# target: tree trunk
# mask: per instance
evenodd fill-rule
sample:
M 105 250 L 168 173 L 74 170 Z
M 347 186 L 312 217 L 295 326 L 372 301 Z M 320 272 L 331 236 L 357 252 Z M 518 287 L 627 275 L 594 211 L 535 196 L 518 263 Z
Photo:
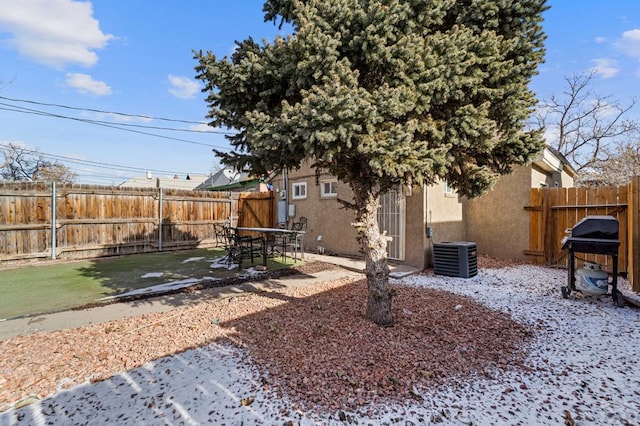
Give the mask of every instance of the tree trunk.
M 393 326 L 393 319 L 391 306 L 392 294 L 388 284 L 389 278 L 389 271 L 386 251 L 387 239 L 380 233 L 377 215 L 379 201 L 369 193 L 366 197 L 360 199 L 363 203 L 358 206 L 358 228 L 365 257 L 368 292 L 366 315 L 368 319 L 381 326 Z

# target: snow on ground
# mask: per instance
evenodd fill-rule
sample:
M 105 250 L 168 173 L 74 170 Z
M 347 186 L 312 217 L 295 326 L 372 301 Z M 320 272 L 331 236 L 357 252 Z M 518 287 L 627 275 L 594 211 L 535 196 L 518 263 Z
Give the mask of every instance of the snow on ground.
M 218 257 L 220 258 L 213 259 L 210 268 L 215 269 L 219 269 L 224 268 L 230 270 L 235 269 L 233 268 L 238 268 L 238 264 L 234 263 L 228 263 L 226 257 Z
M 204 257 L 191 257 L 186 259 L 181 263 L 187 263 L 200 261 L 204 259 Z
M 531 325 L 535 331 L 535 338 L 529 349 L 529 371 L 514 372 L 488 380 L 470 380 L 465 387 L 436 391 L 416 388 L 424 402 L 408 401 L 404 406 L 394 405 L 372 407 L 373 417 L 365 418 L 353 413 L 297 413 L 286 401 L 278 400 L 262 388 L 255 368 L 244 359 L 240 350 L 215 344 L 160 359 L 134 370 L 122 372 L 105 381 L 60 391 L 54 395 L 23 408 L 0 413 L 0 426 L 16 424 L 171 424 L 282 425 L 289 421 L 293 424 L 401 424 L 548 425 L 571 424 L 581 425 L 640 424 L 640 310 L 629 307 L 614 307 L 609 296 L 587 297 L 575 292 L 566 300 L 561 297 L 560 288 L 566 281 L 566 271 L 525 265 L 498 269 L 487 269 L 470 279 L 417 275 L 394 281 L 419 286 L 441 289 L 468 296 L 494 309 L 509 313 L 517 321 Z
M 148 272 L 150 273 L 145 273 L 145 274 L 140 277 L 142 278 L 158 278 L 163 276 L 165 274 L 162 272 Z
M 624 308 L 615 307 L 610 296 L 590 297 L 575 292 L 567 299 L 561 298 L 560 287 L 566 284 L 566 271 L 529 266 L 484 270 L 476 278 L 467 280 L 452 280 L 441 277 L 408 277 L 404 282 L 445 290 L 469 296 L 491 308 L 509 313 L 514 320 L 535 326 L 536 337 L 528 359 L 531 371 L 511 375 L 492 382 L 469 383 L 468 388 L 463 391 L 426 395 L 432 409 L 446 407 L 454 418 L 471 421 L 475 424 L 563 424 L 569 415 L 578 424 L 640 424 L 640 310 L 628 307 Z M 628 286 L 623 279 L 620 288 Z
M 192 286 L 201 282 L 204 280 L 214 280 L 217 278 L 210 277 L 206 277 L 202 279 L 191 278 L 182 280 L 178 280 L 151 286 L 134 290 L 116 295 L 104 297 L 98 300 L 107 300 L 138 295 L 147 295 L 164 293 L 168 291 L 173 291 Z M 141 276 L 141 278 L 159 278 L 163 276 L 164 272 L 148 272 Z M 187 263 L 199 261 L 206 259 L 203 257 L 192 257 L 184 260 L 182 263 Z M 211 260 L 216 266 L 218 258 L 213 260 Z M 213 263 L 210 268 L 214 268 Z
M 119 294 L 102 298 L 98 300 L 108 300 L 137 295 L 148 295 L 161 293 L 165 293 L 169 291 L 174 291 L 183 288 L 192 286 L 200 283 L 204 279 L 192 278 L 174 281 L 156 285 L 142 288 Z
M 190 278 L 182 280 L 178 280 L 142 288 L 119 294 L 102 298 L 97 300 L 109 300 L 138 295 L 145 295 L 160 294 L 196 285 L 205 280 L 215 281 L 221 279 L 213 277 L 204 277 L 200 279 L 196 278 Z M 209 267 L 213 269 L 220 268 L 226 268 L 230 270 L 238 267 L 238 264 L 227 265 L 225 258 L 221 257 L 209 261 L 213 262 Z M 244 269 L 244 274 L 239 275 L 239 278 L 244 278 L 249 279 L 253 277 L 259 276 L 262 272 L 252 267 Z M 142 278 L 155 278 L 162 277 L 163 272 L 150 272 L 142 276 Z M 202 260 L 204 257 L 194 257 L 185 260 L 183 263 Z

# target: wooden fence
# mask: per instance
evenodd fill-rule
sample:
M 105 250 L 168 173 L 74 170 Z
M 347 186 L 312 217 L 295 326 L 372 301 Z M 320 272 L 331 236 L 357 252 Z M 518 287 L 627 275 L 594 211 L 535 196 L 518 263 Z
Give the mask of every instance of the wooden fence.
M 640 199 L 640 177 L 634 177 L 629 185 L 614 187 L 576 188 L 550 188 L 532 189 L 530 195 L 530 204 L 524 208 L 530 211 L 530 228 L 529 249 L 524 252 L 539 264 L 567 266 L 567 252 L 561 249 L 561 240 L 566 235 L 566 231 L 587 215 L 611 215 L 619 221 L 619 232 L 620 246 L 618 258 L 618 271 L 627 275 L 635 292 L 640 292 L 640 243 L 638 233 L 640 222 L 638 203 Z M 580 257 L 603 265 L 608 271 L 612 271 L 611 258 L 607 256 L 581 253 Z
M 163 188 L 125 188 L 88 185 L 0 182 L 0 262 L 28 260 L 41 258 L 62 259 L 76 259 L 125 254 L 215 246 L 216 242 L 212 224 L 225 222 L 241 226 L 253 226 L 256 222 L 263 226 L 272 226 L 274 213 L 274 198 L 272 193 L 243 193 L 174 190 Z
M 627 235 L 630 242 L 628 246 L 628 278 L 632 285 L 634 291 L 640 293 L 640 176 L 636 176 L 632 178 L 629 187 L 629 194 L 628 223 L 627 221 L 628 230 Z

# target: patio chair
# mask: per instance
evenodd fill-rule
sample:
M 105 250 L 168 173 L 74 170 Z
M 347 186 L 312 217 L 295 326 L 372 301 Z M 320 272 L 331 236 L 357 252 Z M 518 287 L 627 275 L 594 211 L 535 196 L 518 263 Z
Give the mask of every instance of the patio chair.
M 254 264 L 254 259 L 262 256 L 263 246 L 266 243 L 262 237 L 241 236 L 235 228 L 227 227 L 227 238 L 229 242 L 227 264 L 229 267 L 234 263 L 238 263 L 238 270 L 242 270 L 242 262 L 246 259 L 250 259 L 251 263 Z
M 287 234 L 268 233 L 266 242 L 267 246 L 267 253 L 269 257 L 274 257 L 278 255 L 286 259 L 286 249 L 287 238 L 286 240 Z M 286 223 L 279 223 L 276 228 L 282 229 L 286 229 Z
M 303 242 L 304 234 L 298 233 L 292 233 L 287 236 L 286 247 L 290 249 L 293 254 L 294 259 L 297 259 L 297 254 L 299 250 L 301 253 L 301 258 L 304 259 L 304 249 Z M 290 230 L 297 231 L 306 231 L 307 225 L 307 217 L 301 216 L 298 222 L 293 222 Z
M 223 247 L 225 250 L 228 249 L 229 242 L 228 239 L 227 225 L 222 223 L 214 223 L 213 226 L 215 242 L 216 242 L 216 247 Z

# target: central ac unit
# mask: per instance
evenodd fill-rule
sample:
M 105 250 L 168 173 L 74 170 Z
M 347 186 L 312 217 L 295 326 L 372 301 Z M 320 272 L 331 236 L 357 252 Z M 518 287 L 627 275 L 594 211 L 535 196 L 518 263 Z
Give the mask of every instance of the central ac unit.
M 440 275 L 465 278 L 469 278 L 477 275 L 477 251 L 476 244 L 472 242 L 438 242 L 433 244 L 434 273 Z

